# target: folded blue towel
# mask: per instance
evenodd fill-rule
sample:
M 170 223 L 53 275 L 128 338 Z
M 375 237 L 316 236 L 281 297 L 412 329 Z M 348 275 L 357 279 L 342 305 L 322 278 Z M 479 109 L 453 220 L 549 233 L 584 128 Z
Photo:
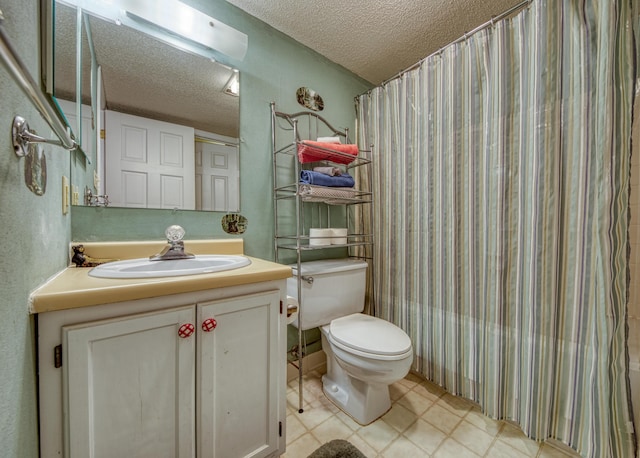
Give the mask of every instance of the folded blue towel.
M 300 176 L 300 183 L 331 187 L 354 187 L 355 183 L 353 177 L 345 173 L 340 175 L 332 176 L 318 172 L 307 170 L 302 170 Z

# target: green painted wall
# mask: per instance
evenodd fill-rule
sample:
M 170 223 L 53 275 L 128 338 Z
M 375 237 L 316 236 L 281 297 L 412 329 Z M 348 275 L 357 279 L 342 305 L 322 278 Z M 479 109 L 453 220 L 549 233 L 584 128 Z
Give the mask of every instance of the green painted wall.
M 322 114 L 336 127 L 348 127 L 354 132 L 355 120 L 354 97 L 371 88 L 370 84 L 351 73 L 224 1 L 191 0 L 185 2 L 247 34 L 249 38 L 249 49 L 243 62 L 228 60 L 224 62 L 239 69 L 241 73 L 240 125 L 241 139 L 241 213 L 250 221 L 244 236 L 246 254 L 267 259 L 273 259 L 273 225 L 270 102 L 275 101 L 279 111 L 296 112 L 304 110 L 296 101 L 295 92 L 298 87 L 305 86 L 317 90 L 324 99 L 325 108 Z M 202 213 L 187 211 L 87 208 L 77 207 L 72 210 L 72 237 L 76 241 L 162 239 L 165 227 L 173 223 L 182 225 L 187 232 L 187 238 L 210 238 L 227 237 L 220 225 L 221 213 Z
M 11 123 L 15 115 L 24 116 L 37 133 L 46 137 L 52 135 L 50 130 L 16 85 L 4 67 L 0 65 L 0 95 L 2 103 L 0 114 L 0 222 L 4 249 L 0 261 L 0 433 L 1 455 L 7 457 L 38 457 L 38 448 L 35 326 L 33 317 L 28 314 L 28 298 L 30 292 L 66 265 L 66 248 L 70 239 L 70 216 L 61 214 L 61 176 L 69 174 L 69 154 L 60 148 L 45 146 L 48 180 L 45 196 L 39 197 L 29 191 L 24 182 L 24 160 L 14 155 L 10 137 Z M 22 57 L 34 79 L 39 80 L 38 2 L 34 0 L 3 0 L 0 6 L 6 19 L 4 27 L 11 41 Z
M 230 237 L 221 230 L 219 213 L 175 212 L 170 211 L 91 208 L 76 207 L 66 216 L 61 213 L 61 177 L 70 173 L 70 155 L 60 148 L 46 146 L 48 181 L 45 196 L 37 197 L 24 184 L 24 160 L 14 155 L 9 133 L 14 115 L 26 117 L 32 127 L 42 136 L 52 136 L 51 131 L 15 84 L 4 68 L 0 68 L 0 95 L 3 108 L 0 115 L 0 165 L 0 223 L 5 239 L 5 254 L 0 259 L 2 290 L 0 297 L 0 432 L 1 455 L 9 457 L 38 457 L 38 444 L 35 319 L 28 314 L 28 298 L 31 291 L 67 265 L 67 247 L 72 237 L 77 240 L 134 240 L 162 238 L 165 226 L 175 223 L 183 225 L 191 237 L 207 238 Z M 241 174 L 242 212 L 250 220 L 245 239 L 247 254 L 265 258 L 273 258 L 270 141 L 271 137 L 269 102 L 275 101 L 281 111 L 301 111 L 295 100 L 295 90 L 302 85 L 318 90 L 326 102 L 324 114 L 336 126 L 353 128 L 355 116 L 353 97 L 371 88 L 368 83 L 221 0 L 211 1 L 202 0 L 186 2 L 249 34 L 249 50 L 243 62 L 224 62 L 240 69 L 242 89 L 241 106 Z M 4 0 L 0 6 L 6 18 L 5 29 L 35 79 L 39 80 L 38 0 Z

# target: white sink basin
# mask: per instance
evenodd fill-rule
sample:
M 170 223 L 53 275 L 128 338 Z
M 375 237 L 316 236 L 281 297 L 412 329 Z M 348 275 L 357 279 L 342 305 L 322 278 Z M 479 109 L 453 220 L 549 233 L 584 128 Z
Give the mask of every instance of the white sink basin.
M 240 268 L 248 265 L 252 262 L 246 257 L 238 255 L 198 255 L 194 258 L 188 259 L 152 261 L 148 258 L 143 258 L 110 262 L 98 266 L 89 271 L 90 276 L 102 278 L 155 278 L 220 272 Z

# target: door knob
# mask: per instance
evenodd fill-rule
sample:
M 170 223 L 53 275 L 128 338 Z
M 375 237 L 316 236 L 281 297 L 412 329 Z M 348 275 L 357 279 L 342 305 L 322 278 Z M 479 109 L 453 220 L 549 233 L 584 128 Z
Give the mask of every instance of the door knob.
M 201 326 L 203 331 L 206 332 L 210 332 L 214 329 L 215 329 L 217 325 L 217 321 L 213 318 L 208 318 L 203 321 Z
M 186 324 L 181 325 L 178 330 L 178 333 L 179 337 L 183 338 L 187 338 L 191 336 L 194 333 L 195 329 L 194 325 L 190 323 L 186 323 Z

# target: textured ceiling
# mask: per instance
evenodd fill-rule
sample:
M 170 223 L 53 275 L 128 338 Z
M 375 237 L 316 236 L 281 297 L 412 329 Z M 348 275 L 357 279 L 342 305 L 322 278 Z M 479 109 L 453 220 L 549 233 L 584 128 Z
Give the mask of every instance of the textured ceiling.
M 233 73 L 232 69 L 205 58 L 184 52 L 128 27 L 121 26 L 93 17 L 89 18 L 96 59 L 102 68 L 104 95 L 107 109 L 193 127 L 197 129 L 235 138 L 239 137 L 239 99 L 223 92 Z M 75 18 L 75 9 L 56 4 L 55 70 L 55 95 L 68 100 L 75 100 Z M 83 47 L 83 77 L 82 90 L 84 103 L 90 103 L 90 55 L 86 43 Z
M 518 4 L 521 0 L 305 0 L 226 0 L 232 4 L 372 83 L 377 85 L 495 16 Z M 159 43 L 154 39 L 125 27 L 120 27 L 92 18 L 91 25 L 97 59 L 102 66 L 107 108 L 194 127 L 203 130 L 233 137 L 238 137 L 238 99 L 221 92 L 230 77 L 230 69 Z M 56 4 L 56 94 L 74 101 L 75 63 L 75 10 Z M 83 49 L 83 100 L 89 101 L 89 55 L 85 45 Z
M 291 0 L 226 0 L 236 6 L 368 81 L 376 85 L 398 73 L 483 23 L 518 4 L 521 0 L 317 0 L 310 1 Z

